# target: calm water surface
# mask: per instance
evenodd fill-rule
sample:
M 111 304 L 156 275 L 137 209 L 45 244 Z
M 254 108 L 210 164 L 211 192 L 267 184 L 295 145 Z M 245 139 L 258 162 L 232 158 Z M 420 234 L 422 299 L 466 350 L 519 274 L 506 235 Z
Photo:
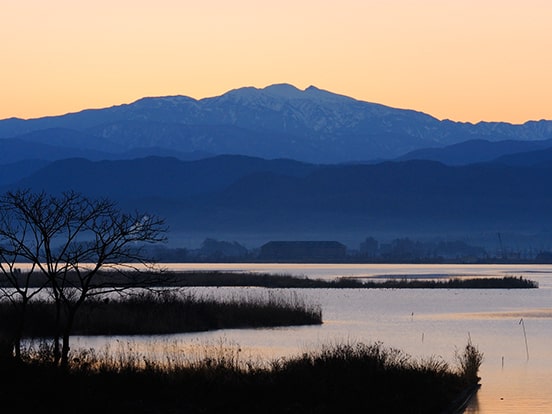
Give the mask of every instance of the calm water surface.
M 381 342 L 386 346 L 398 348 L 417 358 L 437 356 L 453 364 L 455 351 L 460 351 L 470 338 L 484 354 L 484 361 L 480 372 L 482 386 L 465 413 L 552 413 L 552 266 L 535 265 L 377 265 L 187 264 L 171 265 L 172 270 L 222 270 L 282 273 L 316 278 L 355 277 L 403 277 L 407 275 L 425 278 L 445 277 L 522 276 L 539 282 L 539 289 L 505 290 L 345 289 L 341 290 L 311 289 L 295 291 L 308 302 L 322 305 L 324 324 L 319 326 L 247 330 L 227 330 L 196 334 L 183 334 L 156 338 L 186 347 L 190 345 L 219 343 L 238 344 L 245 358 L 275 358 L 295 355 L 323 344 L 346 341 Z M 216 296 L 269 295 L 268 290 L 263 288 L 191 288 L 198 294 Z M 100 347 L 114 338 L 80 338 L 75 338 L 74 345 Z M 282 295 L 294 294 L 289 290 L 282 290 Z M 131 339 L 118 337 L 114 340 L 127 341 Z M 141 339 L 133 338 L 134 343 L 138 345 Z

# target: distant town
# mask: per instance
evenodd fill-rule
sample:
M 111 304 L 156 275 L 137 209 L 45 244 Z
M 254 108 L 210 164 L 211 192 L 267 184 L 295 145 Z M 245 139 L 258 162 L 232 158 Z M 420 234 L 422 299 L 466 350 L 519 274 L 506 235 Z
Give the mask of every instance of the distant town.
M 389 242 L 380 242 L 372 237 L 368 237 L 355 249 L 349 248 L 340 242 L 331 240 L 323 241 L 284 241 L 280 240 L 270 241 L 256 248 L 248 248 L 236 241 L 224 241 L 211 238 L 205 239 L 197 249 L 158 247 L 152 248 L 151 255 L 160 262 L 250 262 L 293 263 L 468 263 L 538 263 L 543 264 L 552 263 L 552 251 L 528 249 L 518 251 L 500 246 L 492 251 L 483 247 L 471 245 L 463 241 L 445 241 L 433 242 L 414 240 L 407 237 L 395 239 Z

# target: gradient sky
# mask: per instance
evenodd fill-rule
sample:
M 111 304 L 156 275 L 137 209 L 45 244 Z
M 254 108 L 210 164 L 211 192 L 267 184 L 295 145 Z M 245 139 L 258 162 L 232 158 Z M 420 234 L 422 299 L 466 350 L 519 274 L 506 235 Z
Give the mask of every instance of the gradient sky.
M 263 87 L 275 83 L 289 82 L 302 89 L 312 85 L 366 101 L 422 111 L 441 119 L 476 122 L 481 120 L 520 123 L 529 120 L 552 119 L 552 0 L 338 0 L 231 0 L 2 0 L 0 7 L 0 119 L 14 116 L 27 118 L 58 114 L 131 102 L 141 97 L 181 94 L 197 98 L 219 95 L 229 90 L 245 86 Z

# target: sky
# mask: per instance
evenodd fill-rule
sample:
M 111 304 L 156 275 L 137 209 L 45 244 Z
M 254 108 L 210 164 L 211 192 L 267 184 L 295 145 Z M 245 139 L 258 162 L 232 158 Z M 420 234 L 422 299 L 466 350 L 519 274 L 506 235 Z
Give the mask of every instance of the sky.
M 47 0 L 2 0 L 0 6 L 0 119 L 11 117 L 32 118 L 129 103 L 146 96 L 185 95 L 198 99 L 218 95 L 243 86 L 263 87 L 276 83 L 289 83 L 303 89 L 311 85 L 361 100 L 421 111 L 439 118 L 465 122 L 498 121 L 521 123 L 529 120 L 552 119 L 552 1 L 548 0 L 266 0 Z

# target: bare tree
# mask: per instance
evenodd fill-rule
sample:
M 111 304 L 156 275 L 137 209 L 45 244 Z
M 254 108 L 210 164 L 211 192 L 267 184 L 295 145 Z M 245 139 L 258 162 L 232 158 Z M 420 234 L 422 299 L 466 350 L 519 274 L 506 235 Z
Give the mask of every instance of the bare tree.
M 7 193 L 0 199 L 2 215 L 0 222 L 0 245 L 11 246 L 0 259 L 4 262 L 4 275 L 13 288 L 20 280 L 10 267 L 16 257 L 31 263 L 33 268 L 44 276 L 56 308 L 54 340 L 54 362 L 66 365 L 68 361 L 70 336 L 75 316 L 86 299 L 94 295 L 105 294 L 108 289 L 117 290 L 128 288 L 132 284 L 119 280 L 116 284 L 100 276 L 102 270 L 112 270 L 124 276 L 129 274 L 123 270 L 151 267 L 152 262 L 145 254 L 144 247 L 148 244 L 164 241 L 167 229 L 163 220 L 153 215 L 139 213 L 127 214 L 121 212 L 113 201 L 106 199 L 91 199 L 75 192 L 67 192 L 57 196 L 44 193 L 33 193 L 27 190 Z M 25 300 L 27 296 L 16 288 L 15 292 Z
M 31 299 L 39 294 L 46 285 L 47 279 L 37 280 L 34 263 L 27 271 L 23 272 L 21 270 L 19 261 L 21 257 L 19 253 L 21 248 L 20 243 L 10 243 L 14 241 L 8 240 L 8 244 L 0 246 L 0 289 L 0 297 L 8 301 L 13 306 L 14 312 L 14 319 L 10 321 L 5 321 L 2 332 L 5 337 L 3 345 L 7 346 L 6 353 L 13 353 L 18 361 L 21 357 L 21 343 L 26 316 L 27 306 Z M 4 229 L 5 219 L 5 215 L 0 210 L 0 227 Z

